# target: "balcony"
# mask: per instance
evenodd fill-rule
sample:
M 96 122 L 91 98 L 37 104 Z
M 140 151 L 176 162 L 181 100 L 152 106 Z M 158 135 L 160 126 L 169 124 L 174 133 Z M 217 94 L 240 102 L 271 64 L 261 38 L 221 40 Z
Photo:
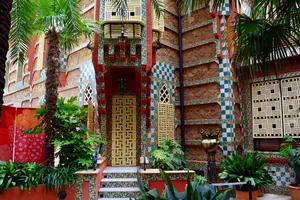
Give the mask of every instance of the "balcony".
M 152 9 L 152 32 L 153 42 L 161 40 L 162 36 L 163 38 L 164 26 L 164 18 L 163 13 L 162 13 L 159 18 L 155 13 L 154 9 Z
M 122 28 L 122 24 L 124 24 L 124 35 L 126 38 L 133 39 L 140 39 L 142 34 L 142 31 L 144 24 L 142 20 L 141 7 L 141 0 L 132 0 L 128 1 L 127 13 L 126 18 L 125 20 L 122 20 L 120 16 L 113 7 L 112 0 L 106 0 L 105 3 L 105 14 L 104 21 L 102 22 L 104 29 L 104 38 L 107 39 L 116 39 L 120 37 L 121 29 Z

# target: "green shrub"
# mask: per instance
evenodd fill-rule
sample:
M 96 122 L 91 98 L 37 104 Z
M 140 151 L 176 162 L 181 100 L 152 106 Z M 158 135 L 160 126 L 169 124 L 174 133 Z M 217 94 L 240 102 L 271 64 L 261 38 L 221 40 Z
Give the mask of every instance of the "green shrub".
M 36 180 L 36 175 L 39 170 L 42 169 L 42 165 L 34 163 L 14 163 L 12 161 L 8 162 L 0 162 L 0 191 L 1 193 L 10 187 L 18 186 L 20 190 L 26 189 L 30 189 L 33 187 L 37 186 L 39 183 L 37 179 Z
M 94 149 L 91 147 L 93 147 L 104 141 L 98 140 L 99 135 L 90 133 L 92 132 L 87 129 L 86 123 L 87 115 L 87 108 L 82 107 L 75 104 L 77 97 L 72 97 L 68 100 L 66 102 L 64 98 L 59 98 L 57 102 L 57 110 L 55 114 L 56 126 L 56 136 L 52 139 L 53 143 L 58 150 L 55 156 L 60 158 L 59 167 L 66 167 L 75 162 L 79 169 L 86 168 L 92 165 Z M 30 134 L 37 133 L 41 132 L 44 125 L 44 120 L 42 123 L 35 128 L 26 130 L 25 133 Z M 36 117 L 43 119 L 45 112 L 45 106 L 43 106 L 36 110 Z
M 47 186 L 48 188 L 53 189 L 64 189 L 64 187 L 69 186 L 73 183 L 75 183 L 76 179 L 75 173 L 78 169 L 73 165 L 68 165 L 70 166 L 60 167 L 53 167 L 49 166 L 45 167 L 38 172 L 36 176 L 36 178 L 39 183 L 39 184 L 43 184 Z
M 151 167 L 154 168 L 160 168 L 164 170 L 175 170 L 184 169 L 184 167 L 183 167 L 186 162 L 184 156 L 184 152 L 183 152 L 179 143 L 175 141 L 169 140 L 163 140 L 165 141 L 161 141 L 159 147 L 156 147 L 151 150 L 149 154 L 149 162 Z
M 151 190 L 144 186 L 141 180 L 139 172 L 137 176 L 137 180 L 140 191 L 142 195 L 137 199 L 144 200 L 171 200 L 169 199 L 176 200 L 229 200 L 231 192 L 231 189 L 223 189 L 216 192 L 213 186 L 209 184 L 203 183 L 203 179 L 196 179 L 195 181 L 191 181 L 189 175 L 188 176 L 187 185 L 184 192 L 179 193 L 172 184 L 171 180 L 168 175 L 164 171 L 160 169 L 160 172 L 164 181 L 165 181 L 166 185 L 162 195 L 159 194 L 156 188 Z
M 227 182 L 246 182 L 250 181 L 252 186 L 256 189 L 260 186 L 266 186 L 274 183 L 271 176 L 265 168 L 265 159 L 267 158 L 260 156 L 257 151 L 253 154 L 246 152 L 242 157 L 235 153 L 232 153 L 231 156 L 225 156 L 222 165 L 222 171 L 219 175 L 219 177 Z M 248 185 L 243 185 L 241 186 L 237 186 L 237 189 L 247 191 L 248 189 Z
M 294 186 L 300 187 L 300 142 L 290 136 L 287 136 L 284 138 L 286 143 L 281 147 L 280 152 L 281 156 L 288 158 L 288 165 L 292 168 L 294 169 L 296 177 L 295 178 L 295 183 L 292 183 L 293 187 Z

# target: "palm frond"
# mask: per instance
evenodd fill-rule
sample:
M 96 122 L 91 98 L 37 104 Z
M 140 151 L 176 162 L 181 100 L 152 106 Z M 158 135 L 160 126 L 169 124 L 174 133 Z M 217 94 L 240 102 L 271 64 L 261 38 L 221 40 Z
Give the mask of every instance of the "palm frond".
M 127 2 L 128 4 L 127 0 L 113 0 L 112 3 L 113 7 L 116 11 L 117 15 L 119 15 L 120 16 L 122 21 L 127 19 L 127 14 L 128 6 Z
M 28 46 L 31 34 L 32 34 L 33 30 L 32 26 L 34 21 L 34 14 L 36 10 L 36 6 L 35 1 L 31 0 L 14 0 L 12 9 L 11 14 L 11 20 L 10 43 L 10 55 L 14 63 L 19 62 L 19 64 L 23 64 Z
M 65 23 L 64 21 L 65 29 L 66 29 L 73 32 L 79 32 L 81 24 L 82 24 L 81 15 L 81 13 L 80 0 L 58 0 L 61 1 L 65 1 L 66 6 L 64 11 L 65 17 Z M 60 8 L 59 8 L 57 9 L 62 9 Z
M 160 0 L 151 0 L 152 4 L 152 7 L 154 11 L 156 16 L 157 16 L 158 20 L 161 16 L 161 14 L 165 12 L 165 9 L 164 2 Z
M 252 16 L 248 16 L 243 14 L 238 14 L 235 24 L 229 31 L 233 36 L 232 40 L 234 41 L 236 47 L 236 53 L 233 61 L 244 67 L 238 67 L 239 71 L 248 77 L 253 77 L 258 74 L 268 75 L 274 69 L 276 74 L 281 69 L 283 69 L 288 63 L 288 58 L 292 55 L 296 55 L 297 53 L 295 45 L 299 45 L 299 32 L 295 36 L 295 31 L 291 31 L 291 27 L 284 24 L 277 20 L 262 19 L 252 13 Z
M 212 2 L 209 0 L 184 0 L 182 1 L 181 2 L 181 11 L 185 14 L 186 14 L 190 15 L 192 12 L 197 10 L 203 7 L 203 6 L 207 6 Z M 218 10 L 223 8 L 225 4 L 225 0 L 213 0 L 212 3 L 212 8 L 214 9 L 218 9 Z M 229 1 L 229 2 L 231 6 L 231 1 Z

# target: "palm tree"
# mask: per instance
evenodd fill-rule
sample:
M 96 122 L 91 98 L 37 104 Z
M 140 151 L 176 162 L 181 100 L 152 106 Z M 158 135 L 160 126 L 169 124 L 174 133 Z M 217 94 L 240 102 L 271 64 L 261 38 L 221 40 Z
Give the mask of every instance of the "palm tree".
M 250 78 L 258 74 L 268 75 L 273 69 L 277 74 L 280 69 L 282 69 L 287 66 L 290 57 L 298 54 L 295 47 L 300 45 L 300 36 L 299 32 L 300 22 L 300 0 L 287 0 L 283 1 L 273 0 L 252 0 L 251 5 L 251 12 L 250 16 L 243 14 L 236 14 L 237 16 L 226 31 L 227 41 L 230 50 L 234 49 L 235 54 L 232 60 L 237 66 L 238 70 L 243 77 Z M 210 1 L 206 0 L 183 0 L 181 3 L 181 8 L 183 12 L 187 14 L 198 9 L 201 5 L 206 4 Z M 214 8 L 221 8 L 224 4 L 225 0 L 214 0 Z
M 23 5 L 17 8 L 13 8 L 12 17 L 13 24 L 11 28 L 11 35 L 10 39 L 11 45 L 11 56 L 13 60 L 18 61 L 21 65 L 24 59 L 29 39 L 33 33 L 36 34 L 44 33 L 48 41 L 48 48 L 46 62 L 46 80 L 45 84 L 46 92 L 45 97 L 46 101 L 45 106 L 46 111 L 44 119 L 45 123 L 45 139 L 46 165 L 50 166 L 54 166 L 54 145 L 51 143 L 56 132 L 55 118 L 56 104 L 58 96 L 59 76 L 61 68 L 60 55 L 60 47 L 70 51 L 77 43 L 80 36 L 84 35 L 89 36 L 96 27 L 96 23 L 82 19 L 80 15 L 81 10 L 80 5 L 80 0 L 40 0 L 36 1 L 20 0 L 21 2 L 26 1 L 30 2 L 27 8 Z M 24 23 L 29 27 L 29 31 L 20 30 L 21 26 L 16 25 Z M 31 13 L 25 13 L 25 9 L 31 9 Z M 15 2 L 12 6 L 19 6 Z M 28 19 L 32 19 L 29 22 Z
M 0 3 L 0 22 L 1 20 L 0 27 L 0 54 L 0 115 L 1 113 L 3 102 L 3 96 L 5 84 L 5 79 L 4 81 L 5 73 L 5 64 L 7 59 L 6 56 L 8 51 L 9 43 L 8 45 L 8 40 L 11 23 L 11 18 L 10 13 L 12 6 L 12 0 L 1 0 Z

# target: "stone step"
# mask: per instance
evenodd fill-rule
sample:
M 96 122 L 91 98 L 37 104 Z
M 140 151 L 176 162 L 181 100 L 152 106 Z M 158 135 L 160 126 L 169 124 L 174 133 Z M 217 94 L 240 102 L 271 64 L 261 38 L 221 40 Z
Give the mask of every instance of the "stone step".
M 105 179 L 108 178 L 115 178 L 113 179 L 120 178 L 136 178 L 137 174 L 136 176 L 137 170 L 138 172 L 140 168 L 138 167 L 107 167 L 103 172 L 103 176 Z
M 105 178 L 101 180 L 101 188 L 117 188 L 124 187 L 122 188 L 133 187 L 138 187 L 137 180 L 136 178 Z
M 99 195 L 100 199 L 107 198 L 133 198 L 137 198 L 141 195 L 140 192 L 139 188 L 135 187 L 130 187 L 132 188 L 100 188 L 99 191 Z

